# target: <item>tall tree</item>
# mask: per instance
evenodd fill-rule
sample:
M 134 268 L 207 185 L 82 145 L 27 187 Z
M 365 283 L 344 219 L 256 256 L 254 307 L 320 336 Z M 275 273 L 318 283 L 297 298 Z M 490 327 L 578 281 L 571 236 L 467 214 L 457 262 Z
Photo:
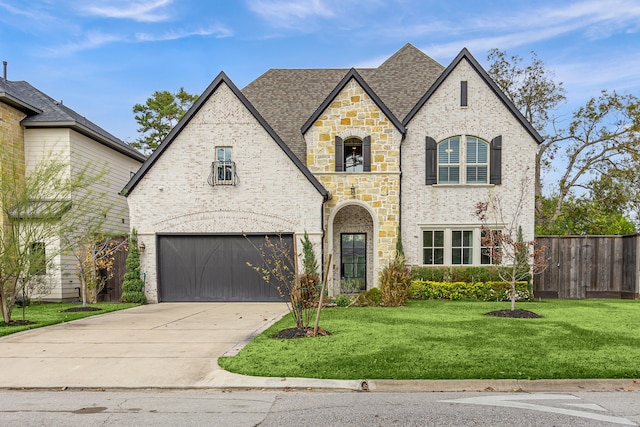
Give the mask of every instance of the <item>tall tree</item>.
M 102 198 L 91 193 L 91 186 L 99 177 L 89 168 L 71 170 L 69 164 L 58 160 L 53 156 L 34 165 L 26 175 L 23 171 L 23 166 L 15 156 L 0 156 L 0 278 L 0 308 L 4 322 L 8 323 L 11 319 L 11 312 L 20 293 L 30 292 L 36 289 L 45 294 L 48 289 L 47 271 L 55 267 L 54 260 L 61 254 L 72 250 L 71 241 L 62 237 L 74 231 L 86 223 L 85 213 L 93 210 L 92 197 Z
M 640 103 L 638 98 L 630 94 L 624 95 L 604 90 L 597 96 L 591 98 L 573 113 L 568 121 L 563 122 L 553 111 L 566 97 L 562 83 L 554 83 L 553 74 L 533 52 L 530 64 L 523 66 L 520 56 L 507 57 L 506 52 L 495 49 L 489 52 L 488 58 L 491 63 L 488 72 L 515 105 L 541 134 L 545 139 L 539 147 L 536 159 L 536 197 L 537 223 L 550 228 L 561 214 L 563 203 L 589 180 L 606 170 L 618 169 L 632 159 L 640 159 L 640 145 L 638 139 L 640 128 Z M 553 160 L 560 173 L 560 178 L 554 183 L 547 183 L 547 187 L 554 196 L 555 206 L 546 210 L 546 215 L 542 215 L 543 208 L 541 170 L 550 165 Z
M 155 91 L 152 96 L 148 98 L 144 104 L 135 104 L 133 108 L 135 115 L 135 119 L 139 126 L 138 131 L 141 135 L 138 139 L 129 145 L 139 149 L 149 156 L 155 150 L 170 131 L 182 118 L 195 101 L 198 99 L 198 96 L 187 92 L 182 87 L 175 94 L 168 91 Z

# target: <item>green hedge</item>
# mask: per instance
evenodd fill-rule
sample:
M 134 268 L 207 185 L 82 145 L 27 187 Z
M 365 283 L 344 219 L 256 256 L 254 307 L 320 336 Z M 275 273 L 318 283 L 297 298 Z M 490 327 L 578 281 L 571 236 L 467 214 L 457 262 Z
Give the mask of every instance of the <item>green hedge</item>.
M 419 280 L 441 282 L 467 282 L 471 283 L 480 282 L 501 282 L 502 280 L 500 272 L 511 267 L 501 267 L 490 265 L 486 266 L 468 266 L 418 267 L 413 267 L 411 271 L 413 280 Z M 522 276 L 524 281 L 531 281 L 527 272 L 523 272 Z
M 409 297 L 415 299 L 438 299 L 457 300 L 468 299 L 484 301 L 511 301 L 510 292 L 511 284 L 500 281 L 471 282 L 441 282 L 426 280 L 412 280 L 409 292 Z M 516 282 L 516 301 L 533 301 L 533 290 L 531 285 L 526 281 Z

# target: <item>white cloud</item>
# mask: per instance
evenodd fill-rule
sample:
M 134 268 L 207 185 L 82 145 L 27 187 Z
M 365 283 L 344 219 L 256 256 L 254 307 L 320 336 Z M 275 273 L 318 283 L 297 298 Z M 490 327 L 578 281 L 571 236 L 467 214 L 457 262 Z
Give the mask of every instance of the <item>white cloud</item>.
M 107 34 L 100 32 L 87 32 L 82 38 L 82 40 L 75 42 L 71 42 L 60 46 L 48 48 L 43 50 L 42 54 L 47 57 L 68 56 L 80 51 L 97 48 L 110 43 L 127 41 L 124 37 L 112 34 Z
M 279 28 L 299 29 L 303 29 L 307 28 L 308 22 L 315 18 L 332 18 L 336 16 L 335 5 L 330 5 L 328 0 L 248 0 L 248 6 L 250 10 L 264 19 L 271 26 Z
M 171 16 L 168 12 L 161 10 L 171 4 L 173 0 L 139 0 L 135 1 L 127 0 L 120 0 L 107 5 L 99 1 L 94 3 L 90 2 L 81 6 L 81 10 L 88 14 L 108 18 L 129 19 L 141 22 L 159 22 L 168 20 Z
M 217 38 L 225 38 L 233 36 L 233 31 L 222 25 L 216 24 L 209 27 L 190 31 L 170 31 L 162 34 L 138 33 L 134 36 L 136 40 L 142 42 L 152 42 L 174 40 L 195 36 L 200 36 L 204 37 L 209 36 L 214 36 Z

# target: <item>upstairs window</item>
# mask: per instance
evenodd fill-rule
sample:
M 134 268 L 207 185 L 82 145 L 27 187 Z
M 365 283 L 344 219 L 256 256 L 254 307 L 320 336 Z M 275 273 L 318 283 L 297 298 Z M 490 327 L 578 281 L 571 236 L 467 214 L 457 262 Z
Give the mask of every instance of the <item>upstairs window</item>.
M 335 172 L 348 172 L 355 173 L 371 171 L 371 138 L 368 136 L 362 139 L 355 137 L 348 138 L 344 140 L 340 137 L 335 136 Z
M 460 137 L 454 137 L 443 141 L 438 144 L 438 183 L 443 184 L 459 184 L 460 158 Z
M 462 135 L 448 138 L 438 143 L 431 137 L 426 137 L 426 156 L 425 163 L 426 185 L 440 184 L 451 185 L 459 184 L 474 185 L 491 184 L 498 185 L 502 183 L 501 165 L 502 149 L 502 136 L 495 137 L 490 143 L 477 137 Z
M 477 138 L 473 137 L 466 137 L 467 142 L 466 147 L 466 182 L 469 184 L 488 184 L 488 143 Z
M 344 141 L 344 168 L 345 172 L 363 172 L 363 144 L 361 140 L 357 138 L 350 138 Z
M 231 147 L 216 147 L 215 152 L 215 160 L 212 164 L 211 174 L 208 180 L 209 184 L 213 186 L 220 185 L 236 185 L 238 182 L 236 171 L 235 164 L 232 160 L 232 151 Z

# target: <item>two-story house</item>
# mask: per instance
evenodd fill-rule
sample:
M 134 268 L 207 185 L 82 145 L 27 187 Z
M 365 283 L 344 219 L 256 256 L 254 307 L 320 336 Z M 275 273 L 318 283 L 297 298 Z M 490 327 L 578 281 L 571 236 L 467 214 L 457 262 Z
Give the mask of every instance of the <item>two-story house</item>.
M 481 249 L 481 224 L 475 213 L 477 203 L 495 197 L 507 204 L 518 201 L 524 188 L 521 224 L 525 239 L 533 239 L 534 208 L 533 178 L 536 148 L 541 139 L 466 48 L 445 68 L 409 43 L 375 69 L 271 69 L 240 91 L 224 73 L 219 74 L 181 121 L 126 186 L 132 226 L 137 228 L 143 249 L 142 260 L 149 301 L 252 301 L 279 300 L 279 295 L 245 264 L 261 262 L 258 249 L 265 236 L 279 236 L 296 242 L 307 231 L 322 262 L 332 255 L 332 266 L 326 273 L 331 294 L 357 292 L 377 286 L 380 271 L 394 257 L 400 232 L 409 265 L 480 265 L 490 262 Z
M 112 207 L 105 222 L 105 233 L 126 235 L 129 231 L 128 206 L 120 191 L 144 161 L 145 157 L 125 143 L 71 109 L 40 91 L 25 81 L 9 81 L 5 75 L 0 80 L 0 141 L 1 157 L 0 168 L 13 168 L 18 178 L 28 175 L 38 163 L 54 158 L 67 166 L 69 177 L 91 165 L 105 171 L 100 180 L 92 183 L 89 191 L 105 195 L 104 204 Z M 51 268 L 41 270 L 51 292 L 40 296 L 45 300 L 61 301 L 78 299 L 80 286 L 76 271 L 77 260 L 71 254 L 59 253 L 59 241 L 52 240 L 48 242 L 37 242 L 38 249 L 55 255 Z M 73 201 L 58 201 L 69 204 L 73 210 Z M 0 227 L 4 221 L 10 218 L 0 218 Z

